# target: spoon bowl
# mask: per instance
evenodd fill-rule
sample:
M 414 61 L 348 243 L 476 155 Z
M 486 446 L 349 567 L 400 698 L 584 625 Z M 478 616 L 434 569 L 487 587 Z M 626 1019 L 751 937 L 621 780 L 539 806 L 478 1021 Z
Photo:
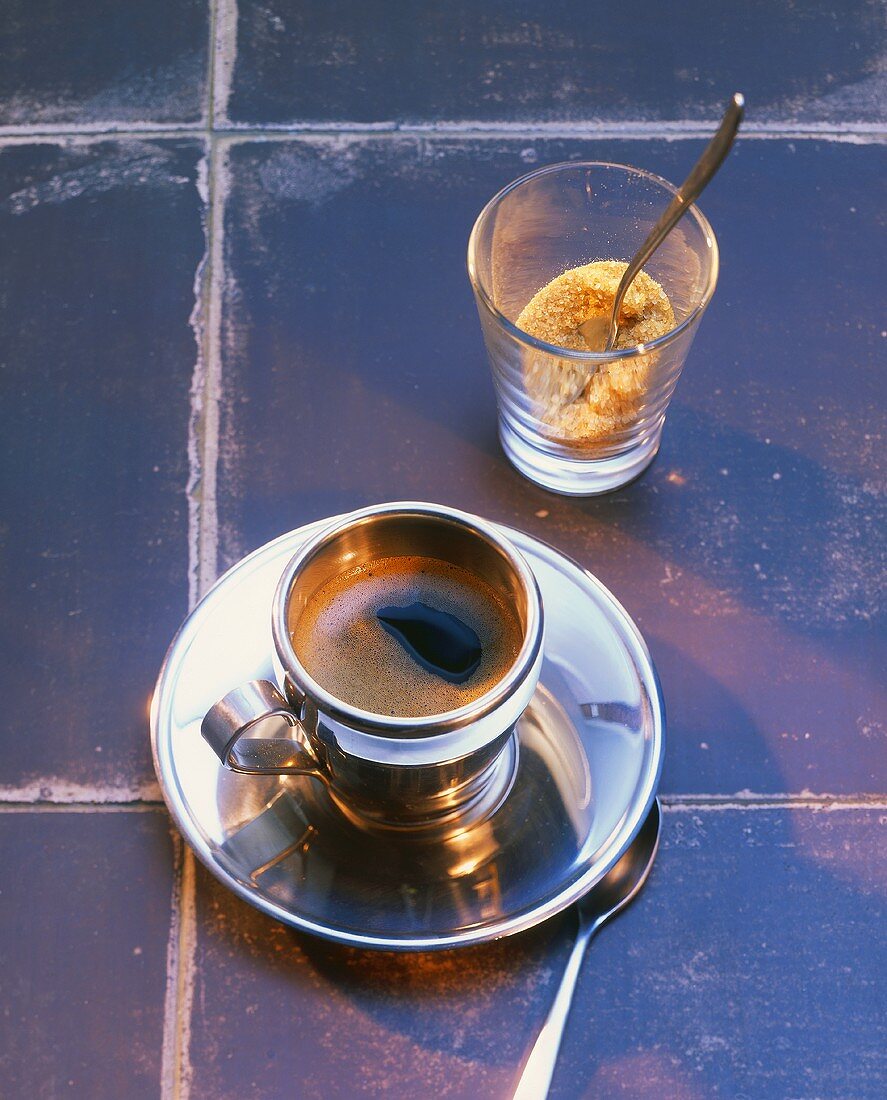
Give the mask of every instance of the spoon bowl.
M 647 880 L 657 853 L 661 829 L 661 812 L 657 798 L 637 835 L 623 855 L 610 870 L 577 904 L 580 922 L 587 921 L 598 927 L 628 905 L 639 892 Z

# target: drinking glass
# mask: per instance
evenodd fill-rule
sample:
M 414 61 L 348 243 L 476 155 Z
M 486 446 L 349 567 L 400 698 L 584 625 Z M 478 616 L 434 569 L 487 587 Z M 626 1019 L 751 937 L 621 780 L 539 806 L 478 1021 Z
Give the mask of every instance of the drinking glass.
M 579 351 L 554 346 L 519 329 L 515 321 L 532 297 L 563 271 L 601 259 L 629 261 L 677 190 L 665 179 L 632 166 L 602 162 L 569 162 L 543 167 L 512 182 L 490 200 L 478 217 L 468 243 L 468 267 L 497 394 L 500 440 L 508 458 L 524 476 L 548 489 L 569 495 L 594 495 L 617 489 L 641 474 L 658 451 L 667 408 L 701 318 L 713 294 L 718 275 L 718 248 L 712 229 L 702 213 L 693 205 L 649 260 L 644 270 L 663 287 L 674 311 L 675 325 L 668 333 L 639 346 L 606 352 Z M 594 373 L 618 362 L 634 368 L 645 381 L 641 394 L 612 430 L 591 438 L 573 437 L 551 425 L 551 406 L 540 400 L 538 386 L 527 387 L 527 378 L 555 380 L 562 401 L 574 393 L 581 401 L 585 382 Z

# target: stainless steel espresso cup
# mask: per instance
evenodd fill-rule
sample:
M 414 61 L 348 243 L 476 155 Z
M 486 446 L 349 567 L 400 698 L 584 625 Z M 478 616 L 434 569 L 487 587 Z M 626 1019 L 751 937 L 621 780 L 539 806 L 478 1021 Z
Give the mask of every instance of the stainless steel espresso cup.
M 262 679 L 234 689 L 206 713 L 200 731 L 226 768 L 249 774 L 305 774 L 318 779 L 344 812 L 387 825 L 425 824 L 488 809 L 507 789 L 516 759 L 515 725 L 534 694 L 542 662 L 543 613 L 539 588 L 532 571 L 518 550 L 489 523 L 460 511 L 428 503 L 397 503 L 369 507 L 350 514 L 315 535 L 291 558 L 278 584 L 270 614 L 278 685 Z M 440 714 L 418 717 L 400 717 L 367 712 L 337 699 L 311 677 L 294 652 L 289 630 L 290 609 L 304 608 L 322 584 L 365 562 L 397 555 L 424 556 L 455 564 L 488 582 L 516 612 L 523 632 L 519 653 L 508 671 L 491 689 L 465 706 Z M 272 718 L 283 731 L 283 736 L 261 736 Z

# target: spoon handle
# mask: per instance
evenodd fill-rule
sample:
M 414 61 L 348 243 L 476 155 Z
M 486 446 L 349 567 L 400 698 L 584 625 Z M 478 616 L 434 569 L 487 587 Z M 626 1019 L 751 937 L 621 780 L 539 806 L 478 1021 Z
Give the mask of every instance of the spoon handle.
M 595 930 L 595 925 L 582 923 L 565 969 L 559 988 L 544 1025 L 523 1068 L 514 1096 L 514 1100 L 543 1100 L 547 1095 L 553 1075 L 581 964 L 587 947 Z
M 620 281 L 614 301 L 606 349 L 611 351 L 615 344 L 618 328 L 617 318 L 625 295 L 631 283 L 649 258 L 691 204 L 700 194 L 717 171 L 729 152 L 744 114 L 744 96 L 737 92 L 731 99 L 718 130 L 663 213 L 629 263 Z

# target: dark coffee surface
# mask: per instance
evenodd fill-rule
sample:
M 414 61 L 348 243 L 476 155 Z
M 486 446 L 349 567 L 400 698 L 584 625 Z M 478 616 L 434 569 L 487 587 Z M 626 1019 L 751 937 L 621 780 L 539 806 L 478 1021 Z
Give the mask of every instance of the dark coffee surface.
M 521 629 L 516 616 L 489 584 L 467 571 L 440 560 L 415 556 L 399 556 L 380 559 L 328 581 L 312 596 L 304 610 L 290 612 L 290 631 L 297 656 L 314 680 L 343 702 L 379 714 L 414 717 L 447 712 L 471 702 L 494 686 L 504 676 L 516 658 L 521 642 Z
M 416 602 L 403 607 L 394 606 L 381 608 L 377 613 L 377 620 L 390 635 L 396 639 L 413 659 L 427 671 L 451 683 L 465 684 L 477 670 L 482 659 L 483 649 L 477 634 L 457 616 L 421 602 Z

